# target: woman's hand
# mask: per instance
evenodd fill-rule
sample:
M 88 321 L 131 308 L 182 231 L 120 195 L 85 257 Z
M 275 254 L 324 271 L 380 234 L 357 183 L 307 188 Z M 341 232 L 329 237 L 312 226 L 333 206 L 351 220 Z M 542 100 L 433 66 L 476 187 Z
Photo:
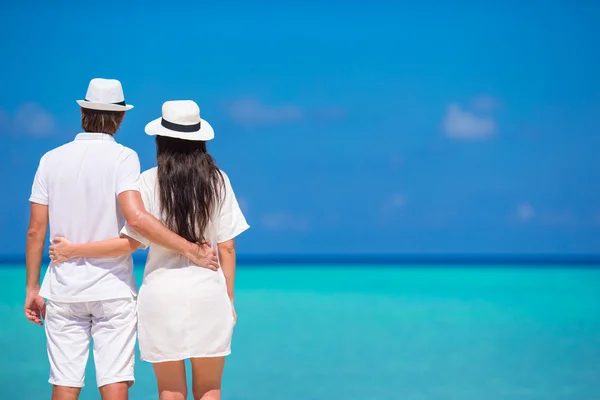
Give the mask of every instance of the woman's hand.
M 52 242 L 53 244 L 49 247 L 49 252 L 51 260 L 55 263 L 59 263 L 68 261 L 73 258 L 74 248 L 75 245 L 71 243 L 68 239 L 61 237 L 55 237 Z

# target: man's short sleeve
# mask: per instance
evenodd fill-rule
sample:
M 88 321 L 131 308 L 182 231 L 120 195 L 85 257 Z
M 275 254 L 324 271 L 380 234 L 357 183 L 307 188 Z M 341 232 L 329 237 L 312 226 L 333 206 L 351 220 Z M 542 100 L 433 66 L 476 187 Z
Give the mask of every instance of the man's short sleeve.
M 140 163 L 136 152 L 132 150 L 128 149 L 123 152 L 117 171 L 116 188 L 115 192 L 116 196 L 123 192 L 131 190 L 139 191 L 140 171 Z
M 221 205 L 218 220 L 217 242 L 222 243 L 234 238 L 249 228 L 244 216 L 240 208 L 234 193 L 229 179 L 225 173 L 223 173 L 224 183 L 224 189 L 221 200 Z
M 127 236 L 139 242 L 140 244 L 139 249 L 146 249 L 150 246 L 151 242 L 147 239 L 141 235 L 127 224 L 125 224 L 120 233 L 122 237 L 123 236 Z
M 29 201 L 35 203 L 43 205 L 48 205 L 49 203 L 48 182 L 47 177 L 47 172 L 45 166 L 46 158 L 46 154 L 41 159 L 37 170 L 35 175 L 30 198 L 29 197 Z

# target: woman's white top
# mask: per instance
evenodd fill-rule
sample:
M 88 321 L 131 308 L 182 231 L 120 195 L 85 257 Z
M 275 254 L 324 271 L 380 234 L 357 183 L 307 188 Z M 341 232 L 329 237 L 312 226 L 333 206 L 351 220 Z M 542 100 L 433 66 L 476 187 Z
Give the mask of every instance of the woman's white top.
M 150 247 L 143 279 L 138 298 L 138 325 L 139 345 L 142 359 L 153 363 L 191 358 L 224 356 L 229 354 L 233 325 L 232 307 L 227 293 L 225 277 L 221 269 L 214 271 L 195 265 L 188 259 L 149 241 L 126 224 L 121 233 L 138 240 L 143 248 Z M 228 177 L 223 171 L 224 189 L 221 194 L 220 203 L 214 211 L 205 236 L 213 248 L 218 251 L 218 244 L 234 238 L 249 227 L 240 209 Z M 162 221 L 157 178 L 157 167 L 144 172 L 141 176 L 140 191 L 146 210 Z

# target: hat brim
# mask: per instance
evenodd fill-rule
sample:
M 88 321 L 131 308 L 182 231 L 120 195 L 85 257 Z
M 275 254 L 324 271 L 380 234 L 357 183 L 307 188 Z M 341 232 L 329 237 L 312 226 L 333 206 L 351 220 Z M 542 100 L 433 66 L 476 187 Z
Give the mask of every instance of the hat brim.
M 171 130 L 163 126 L 161 123 L 162 118 L 158 118 L 145 125 L 145 133 L 151 136 L 161 136 L 174 138 L 193 141 L 208 141 L 214 139 L 214 131 L 211 125 L 206 120 L 202 119 L 200 124 L 201 128 L 199 130 L 191 132 L 182 132 Z
M 115 104 L 101 103 L 92 102 L 83 100 L 77 100 L 77 103 L 83 108 L 104 111 L 127 111 L 135 107 L 130 104 L 124 106 Z

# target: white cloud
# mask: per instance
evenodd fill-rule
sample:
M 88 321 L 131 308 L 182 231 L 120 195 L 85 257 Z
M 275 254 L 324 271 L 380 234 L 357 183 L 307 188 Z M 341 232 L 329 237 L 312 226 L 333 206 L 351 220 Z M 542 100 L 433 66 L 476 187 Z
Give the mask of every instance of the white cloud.
M 405 195 L 401 194 L 397 194 L 393 196 L 391 200 L 391 203 L 394 207 L 399 208 L 403 207 L 406 205 L 407 199 Z
M 549 227 L 570 227 L 579 225 L 582 221 L 577 215 L 574 210 L 566 209 L 557 209 L 537 207 L 532 206 L 530 202 L 521 202 L 516 207 L 513 213 L 511 213 L 510 219 L 512 222 L 525 223 L 534 223 L 538 226 Z
M 20 167 L 24 165 L 25 165 L 27 157 L 22 154 L 24 153 L 20 152 L 19 152 L 14 149 L 10 152 L 10 158 L 13 166 Z
M 496 122 L 491 116 L 482 116 L 478 115 L 473 112 L 463 109 L 457 103 L 453 103 L 448 106 L 442 122 L 442 128 L 447 137 L 458 140 L 477 140 L 489 138 L 496 132 Z
M 403 161 L 401 157 L 397 155 L 395 155 L 391 157 L 390 156 L 389 163 L 392 168 L 396 168 L 400 167 L 403 163 Z
M 23 104 L 17 109 L 14 120 L 15 129 L 29 135 L 40 136 L 46 135 L 51 133 L 55 130 L 56 124 L 56 120 L 54 116 L 38 104 L 31 102 Z
M 577 225 L 577 217 L 573 211 L 569 210 L 560 210 L 562 211 L 557 211 L 539 212 L 539 218 L 542 224 L 553 226 L 570 226 Z
M 534 218 L 535 214 L 535 210 L 532 205 L 527 202 L 525 202 L 518 205 L 516 215 L 517 213 L 517 218 L 521 221 L 527 222 Z
M 335 107 L 327 107 L 316 109 L 314 112 L 315 116 L 327 120 L 332 120 L 341 119 L 347 116 L 347 110 L 341 107 L 333 106 Z
M 241 98 L 230 103 L 227 107 L 227 114 L 233 121 L 239 125 L 249 127 L 275 125 L 288 124 L 307 119 L 325 121 L 339 120 L 347 117 L 347 109 L 337 106 L 313 108 L 311 109 L 293 105 L 279 105 L 281 106 L 268 105 L 258 99 L 252 98 Z
M 501 107 L 502 104 L 500 100 L 488 95 L 481 95 L 483 96 L 476 97 L 471 103 L 473 109 L 484 112 L 488 111 L 492 111 Z
M 300 107 L 291 105 L 277 106 L 273 106 L 267 105 L 258 100 L 249 98 L 247 99 L 239 99 L 230 104 L 228 109 L 229 115 L 235 122 L 241 125 L 246 126 L 274 125 L 288 123 L 300 120 L 304 117 L 305 113 Z
M 306 217 L 298 215 L 285 211 L 278 211 L 263 215 L 262 222 L 263 229 L 274 231 L 292 231 L 303 232 L 309 230 L 309 222 Z
M 0 133 L 9 133 L 21 135 L 42 136 L 53 133 L 56 129 L 56 118 L 49 112 L 37 103 L 32 102 L 28 102 L 20 105 L 13 116 L 5 109 L 0 109 Z
M 53 115 L 38 104 L 34 102 L 28 102 L 20 105 L 13 116 L 4 109 L 0 109 L 0 133 L 8 133 L 20 135 L 39 136 L 47 135 L 53 133 L 56 129 L 56 119 Z
M 397 193 L 388 197 L 384 198 L 381 207 L 381 216 L 386 223 L 390 217 L 394 216 L 397 212 L 405 207 L 408 201 L 406 196 L 402 193 Z

